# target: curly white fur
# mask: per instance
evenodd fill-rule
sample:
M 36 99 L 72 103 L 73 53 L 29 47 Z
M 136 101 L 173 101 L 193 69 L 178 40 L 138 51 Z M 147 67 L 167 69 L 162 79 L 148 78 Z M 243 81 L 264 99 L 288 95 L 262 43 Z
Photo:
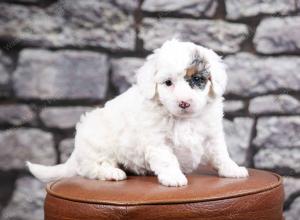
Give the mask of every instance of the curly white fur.
M 219 175 L 225 177 L 247 177 L 249 172 L 243 167 L 239 167 L 229 156 L 225 142 L 222 122 L 223 114 L 222 96 L 224 92 L 227 80 L 224 66 L 219 56 L 211 50 L 188 42 L 181 42 L 177 40 L 170 40 L 148 57 L 145 63 L 137 72 L 137 84 L 132 86 L 129 90 L 110 101 L 102 108 L 98 108 L 82 116 L 76 127 L 75 146 L 73 153 L 66 163 L 54 166 L 43 166 L 28 162 L 29 170 L 39 179 L 47 182 L 61 178 L 79 175 L 90 179 L 111 180 L 121 180 L 126 179 L 126 173 L 119 167 L 123 167 L 137 174 L 142 175 L 153 173 L 157 176 L 160 183 L 167 186 L 182 186 L 187 184 L 187 179 L 184 174 L 191 172 L 197 168 L 200 163 L 208 163 L 218 170 Z M 185 79 L 186 69 L 190 64 L 196 52 L 202 59 L 207 61 L 210 78 L 203 89 L 193 88 Z M 188 102 L 190 107 L 186 109 L 181 109 L 178 104 L 182 101 Z M 172 85 L 166 86 L 167 79 L 171 81 Z

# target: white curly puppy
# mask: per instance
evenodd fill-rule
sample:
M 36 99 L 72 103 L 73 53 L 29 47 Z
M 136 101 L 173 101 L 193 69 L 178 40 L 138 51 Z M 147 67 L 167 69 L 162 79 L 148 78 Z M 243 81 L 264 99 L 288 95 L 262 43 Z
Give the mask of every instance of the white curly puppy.
M 78 175 L 91 179 L 110 180 L 126 180 L 126 174 L 120 167 L 140 175 L 151 173 L 157 175 L 159 182 L 166 186 L 182 186 L 187 184 L 187 179 L 184 174 L 191 172 L 198 167 L 200 163 L 208 163 L 215 168 L 220 176 L 239 178 L 248 176 L 247 168 L 239 167 L 229 156 L 225 142 L 222 122 L 223 114 L 222 96 L 225 89 L 227 78 L 224 66 L 219 56 L 213 51 L 190 42 L 181 42 L 177 40 L 171 40 L 164 43 L 162 47 L 155 50 L 153 54 L 149 56 L 144 64 L 137 72 L 137 84 L 132 86 L 129 90 L 105 104 L 104 108 L 98 108 L 84 115 L 76 127 L 75 148 L 71 156 L 66 163 L 54 166 L 45 166 L 28 163 L 29 168 L 33 175 L 43 181 L 52 181 L 60 178 Z

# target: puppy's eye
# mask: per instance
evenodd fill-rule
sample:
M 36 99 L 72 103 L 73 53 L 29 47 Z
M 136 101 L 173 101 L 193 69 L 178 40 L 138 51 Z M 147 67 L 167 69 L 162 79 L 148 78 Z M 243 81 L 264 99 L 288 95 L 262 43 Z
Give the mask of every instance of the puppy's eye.
M 191 79 L 196 83 L 203 82 L 204 82 L 207 80 L 203 77 L 195 76 Z
M 199 82 L 200 81 L 200 77 L 196 76 L 195 76 L 191 79 L 195 82 Z
M 166 86 L 171 86 L 173 84 L 171 80 L 166 80 L 168 81 L 165 81 Z

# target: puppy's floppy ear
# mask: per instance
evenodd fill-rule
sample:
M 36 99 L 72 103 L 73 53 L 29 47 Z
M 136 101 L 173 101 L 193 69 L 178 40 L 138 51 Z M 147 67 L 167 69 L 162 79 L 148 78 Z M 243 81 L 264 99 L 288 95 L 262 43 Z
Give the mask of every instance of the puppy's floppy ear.
M 209 50 L 207 49 L 205 53 L 209 63 L 210 76 L 210 80 L 212 85 L 212 89 L 213 95 L 219 97 L 223 95 L 225 91 L 227 83 L 227 80 L 226 67 L 221 58 L 221 57 L 216 54 L 213 50 Z
M 153 55 L 149 55 L 146 59 L 146 61 L 142 67 L 137 70 L 136 74 L 137 84 L 143 96 L 149 99 L 151 99 L 155 96 L 156 90 L 156 83 L 154 78 L 155 78 L 156 71 L 155 54 L 151 54 Z

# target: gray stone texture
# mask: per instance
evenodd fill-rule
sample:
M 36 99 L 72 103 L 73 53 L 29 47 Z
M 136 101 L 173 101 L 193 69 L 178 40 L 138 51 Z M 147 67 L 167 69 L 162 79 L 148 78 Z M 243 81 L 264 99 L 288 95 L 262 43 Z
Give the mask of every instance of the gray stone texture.
M 8 205 L 3 211 L 1 216 L 1 220 L 24 220 L 22 219 L 39 220 L 44 219 L 43 204 L 46 193 L 45 189 L 45 185 L 34 178 L 30 177 L 22 177 L 17 180 L 16 189 L 13 194 L 12 198 Z
M 13 76 L 14 89 L 18 97 L 28 99 L 32 98 L 35 99 L 104 99 L 107 91 L 108 73 L 109 66 L 106 54 L 105 55 L 93 52 L 83 52 L 63 50 L 65 51 L 52 52 L 44 50 L 23 50 L 20 55 L 18 67 L 14 73 Z
M 252 128 L 253 124 L 253 120 L 249 118 L 236 118 L 232 121 L 226 120 L 224 120 L 224 126 L 226 137 L 226 141 L 229 152 L 232 157 L 234 161 L 241 165 L 248 165 L 247 162 L 247 154 L 249 147 L 251 135 Z
M 41 119 L 45 125 L 45 126 L 53 128 L 66 129 L 74 128 L 76 124 L 79 120 L 81 115 L 91 110 L 93 108 L 89 107 L 48 107 L 50 108 L 46 108 L 41 111 L 40 116 Z
M 289 95 L 269 95 L 257 97 L 251 100 L 249 106 L 249 112 L 255 114 L 260 114 L 281 113 L 300 113 L 300 101 L 297 99 Z
M 139 0 L 133 0 L 129 1 L 125 0 L 114 0 L 114 3 L 121 8 L 127 10 L 129 12 L 133 12 L 138 9 L 139 5 Z
M 290 90 L 300 92 L 300 75 L 298 71 L 300 68 L 300 58 L 296 56 L 271 57 L 265 58 L 256 56 L 249 53 L 239 53 L 239 54 L 226 57 L 225 62 L 228 66 L 227 70 L 228 78 L 228 85 L 226 91 L 227 94 L 232 94 L 245 97 L 268 93 L 269 92 L 279 92 L 284 93 Z
M 288 168 L 294 172 L 299 173 L 300 171 L 300 149 L 298 148 L 287 149 L 285 148 L 281 149 L 267 148 L 263 148 L 258 151 L 254 157 L 254 163 L 256 168 L 265 169 L 270 169 L 274 170 L 283 168 L 286 169 Z
M 132 13 L 125 13 L 122 8 L 114 5 L 112 1 L 103 1 L 91 0 L 87 1 L 75 0 L 59 0 L 58 2 L 45 9 L 33 6 L 28 7 L 19 5 L 6 4 L 4 3 L 0 4 L 0 11 L 2 12 L 0 16 L 0 38 L 16 39 L 23 43 L 32 45 L 57 47 L 66 46 L 77 46 L 79 47 L 88 46 L 109 48 L 115 50 L 132 50 L 135 45 L 135 34 Z
M 300 51 L 300 37 L 299 39 L 300 31 L 300 16 L 293 16 L 295 17 L 278 18 L 274 17 L 272 18 L 268 18 L 262 21 L 257 28 L 254 38 L 254 42 L 256 50 L 261 53 L 267 54 L 290 53 L 295 53 Z
M 300 116 L 286 116 L 284 117 L 263 117 L 258 119 L 257 126 L 257 135 L 254 140 L 253 143 L 258 146 L 262 147 L 273 148 L 300 147 L 300 135 L 299 137 L 300 129 Z
M 62 140 L 59 145 L 60 157 L 61 162 L 66 162 L 67 160 L 70 156 L 74 149 L 74 138 L 69 138 Z
M 4 105 L 0 105 L 0 123 L 3 124 L 9 124 L 18 126 L 23 124 L 33 122 L 35 119 L 35 114 L 29 106 L 20 104 L 16 105 L 12 104 L 8 104 Z
M 295 0 L 283 0 L 285 1 L 279 0 L 249 0 L 245 1 L 243 0 L 225 0 L 227 15 L 226 17 L 230 19 L 240 19 L 246 17 L 251 17 L 256 16 L 262 14 L 271 14 L 278 13 L 282 15 L 285 15 L 296 10 L 296 7 Z
M 112 62 L 112 81 L 114 85 L 118 90 L 119 92 L 123 92 L 129 88 L 132 84 L 136 82 L 135 71 L 143 65 L 144 59 L 140 58 L 121 58 L 119 59 L 113 59 Z
M 25 163 L 27 160 L 32 162 L 45 164 L 46 165 L 53 165 L 56 161 L 56 155 L 54 147 L 53 138 L 51 134 L 34 128 L 17 128 L 13 129 L 9 129 L 5 131 L 0 131 L 0 170 L 21 169 L 26 169 Z
M 296 193 L 300 193 L 300 179 L 298 178 L 288 177 L 284 177 L 283 180 L 285 196 L 285 200 L 287 200 L 292 194 Z
M 240 111 L 244 109 L 245 107 L 245 105 L 243 101 L 235 100 L 226 100 L 224 103 L 224 111 L 227 113 L 231 113 Z
M 10 57 L 9 57 L 0 50 L 0 74 L 1 72 L 0 77 L 0 84 L 7 84 L 7 83 L 9 79 L 9 72 L 8 70 L 11 65 L 12 65 L 12 61 Z
M 276 169 L 281 168 L 293 170 L 294 172 L 299 173 L 300 171 L 300 140 L 299 136 L 300 128 L 300 116 L 292 116 L 278 117 L 272 116 L 274 117 L 263 117 L 258 119 L 257 126 L 257 135 L 253 141 L 254 144 L 259 147 L 259 151 L 254 157 L 254 162 L 256 167 L 259 168 Z
M 161 12 L 161 17 L 168 15 L 168 13 L 172 13 L 176 12 L 177 14 L 190 15 L 196 17 L 202 16 L 211 17 L 215 14 L 218 4 L 216 0 L 191 0 L 187 1 L 177 0 L 163 0 L 159 1 L 155 0 L 145 0 L 142 5 L 142 10 L 149 12 Z
M 248 37 L 248 30 L 247 26 L 243 24 L 231 23 L 226 22 L 221 20 L 204 20 L 182 19 L 169 18 L 161 19 L 145 18 L 140 31 L 139 36 L 144 42 L 144 48 L 147 50 L 152 50 L 156 48 L 161 46 L 163 42 L 174 37 L 178 37 L 181 39 L 194 42 L 218 51 L 226 53 L 231 53 L 239 51 L 241 43 Z
M 290 208 L 288 208 L 290 209 L 284 212 L 285 220 L 299 220 L 300 212 L 300 197 L 298 197 L 292 204 Z
M 2 1 L 11 2 L 26 3 L 43 3 L 46 1 L 44 0 L 4 0 Z
M 4 96 L 8 95 L 9 91 L 9 86 L 10 74 L 10 70 L 12 65 L 12 61 L 11 58 L 4 53 L 0 50 L 0 96 Z

